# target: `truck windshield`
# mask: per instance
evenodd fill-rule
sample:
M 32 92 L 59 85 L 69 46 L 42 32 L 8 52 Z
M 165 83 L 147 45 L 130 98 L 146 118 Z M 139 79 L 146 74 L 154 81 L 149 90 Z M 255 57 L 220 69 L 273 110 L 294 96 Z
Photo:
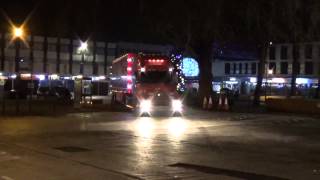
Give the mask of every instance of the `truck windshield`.
M 170 83 L 172 80 L 172 78 L 168 71 L 148 71 L 150 72 L 141 73 L 140 80 L 141 83 Z

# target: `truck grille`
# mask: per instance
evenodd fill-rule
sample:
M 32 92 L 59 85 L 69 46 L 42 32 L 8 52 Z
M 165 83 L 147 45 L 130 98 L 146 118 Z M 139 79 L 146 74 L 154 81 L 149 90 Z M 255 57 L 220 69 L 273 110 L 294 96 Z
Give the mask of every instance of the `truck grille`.
M 152 101 L 154 106 L 169 106 L 171 101 L 171 100 L 167 93 L 159 92 L 157 93 L 155 93 L 153 97 L 153 101 Z

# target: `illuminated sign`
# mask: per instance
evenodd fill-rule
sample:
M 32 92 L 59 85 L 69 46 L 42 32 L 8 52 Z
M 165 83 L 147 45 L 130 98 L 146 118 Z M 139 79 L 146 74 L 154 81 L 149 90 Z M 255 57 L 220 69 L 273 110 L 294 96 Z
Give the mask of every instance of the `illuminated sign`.
M 182 73 L 187 77 L 195 77 L 199 75 L 199 66 L 197 62 L 194 58 L 186 57 L 187 58 L 183 58 L 182 63 Z

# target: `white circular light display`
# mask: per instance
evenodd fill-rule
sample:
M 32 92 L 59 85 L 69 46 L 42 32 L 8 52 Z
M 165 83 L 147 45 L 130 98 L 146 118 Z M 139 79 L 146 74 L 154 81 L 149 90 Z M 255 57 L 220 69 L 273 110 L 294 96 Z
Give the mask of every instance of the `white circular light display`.
M 199 75 L 199 67 L 197 62 L 194 58 L 186 57 L 184 59 L 183 57 L 182 64 L 182 71 L 184 75 L 184 76 L 189 77 L 195 77 Z

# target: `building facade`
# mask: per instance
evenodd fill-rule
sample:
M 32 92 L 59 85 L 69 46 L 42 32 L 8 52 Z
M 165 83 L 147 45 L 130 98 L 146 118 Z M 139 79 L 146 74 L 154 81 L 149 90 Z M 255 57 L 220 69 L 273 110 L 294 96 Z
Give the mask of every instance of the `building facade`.
M 238 90 L 244 94 L 252 93 L 256 84 L 259 62 L 258 57 L 250 54 L 231 50 L 225 54 L 219 51 L 212 63 L 212 71 L 214 79 L 213 87 L 217 90 L 223 87 Z M 291 81 L 293 64 L 293 45 L 288 43 L 286 44 L 275 44 L 270 45 L 267 55 L 267 61 L 265 65 L 265 69 L 263 81 L 263 86 L 269 86 L 275 90 L 272 92 L 283 91 L 279 94 L 286 94 L 291 85 Z M 297 67 L 297 76 L 296 83 L 299 89 L 311 89 L 317 87 L 320 74 L 320 43 L 316 42 L 312 43 L 302 43 L 298 44 L 298 51 L 296 56 L 298 60 Z
M 46 75 L 54 74 L 65 75 L 77 75 L 82 74 L 85 76 L 99 76 L 108 74 L 108 68 L 111 64 L 112 60 L 121 55 L 130 52 L 137 52 L 152 53 L 168 55 L 172 49 L 172 46 L 166 45 L 156 45 L 139 43 L 115 42 L 88 41 L 88 49 L 84 52 L 79 50 L 81 43 L 80 39 L 34 36 L 28 36 L 23 40 L 12 40 L 12 35 L 3 33 L 0 36 L 0 71 L 7 74 L 20 73 L 45 74 Z M 80 70 L 83 63 L 83 74 Z

